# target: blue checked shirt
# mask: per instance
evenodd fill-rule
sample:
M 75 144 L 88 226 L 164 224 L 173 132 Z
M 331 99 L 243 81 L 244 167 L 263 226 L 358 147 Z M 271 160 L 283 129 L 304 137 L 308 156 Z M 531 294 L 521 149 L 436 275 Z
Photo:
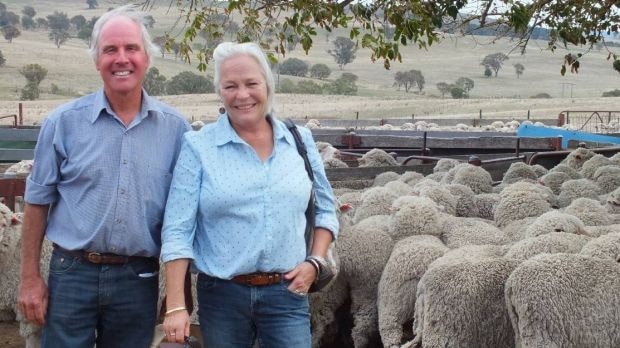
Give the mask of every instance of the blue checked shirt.
M 191 127 L 179 112 L 148 96 L 144 90 L 141 111 L 127 128 L 112 111 L 102 90 L 99 91 L 63 105 L 53 111 L 43 123 L 36 146 L 33 169 L 27 180 L 25 202 L 33 204 L 50 205 L 45 237 L 66 249 L 116 253 L 121 255 L 158 256 L 160 251 L 163 213 L 174 165 L 179 153 L 183 134 Z
M 181 258 L 193 259 L 193 269 L 218 278 L 229 279 L 236 275 L 258 271 L 269 272 L 287 272 L 305 259 L 306 251 L 304 236 L 306 221 L 304 214 L 308 203 L 312 184 L 307 175 L 302 158 L 297 151 L 294 138 L 283 122 L 270 118 L 274 132 L 274 150 L 266 161 L 262 162 L 252 147 L 239 137 L 229 123 L 228 117 L 225 113 L 216 122 L 205 126 L 200 132 L 190 132 L 185 135 L 180 155 L 175 169 L 166 210 L 162 235 L 162 258 L 164 262 Z M 316 225 L 328 229 L 336 236 L 339 228 L 333 192 L 327 180 L 320 156 L 308 129 L 299 127 L 300 133 L 308 149 L 308 153 L 315 175 L 315 185 L 317 200 Z

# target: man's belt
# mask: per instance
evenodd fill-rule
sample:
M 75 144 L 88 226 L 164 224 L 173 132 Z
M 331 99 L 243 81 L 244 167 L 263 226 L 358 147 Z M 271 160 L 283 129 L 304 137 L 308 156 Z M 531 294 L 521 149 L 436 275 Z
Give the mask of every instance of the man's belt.
M 70 250 L 63 248 L 58 245 L 54 243 L 53 246 L 54 248 L 64 254 L 75 257 L 79 258 L 87 262 L 95 264 L 109 264 L 114 265 L 125 264 L 132 261 L 147 260 L 153 260 L 156 259 L 152 257 L 134 256 L 127 256 L 119 255 L 111 253 L 103 253 L 93 252 L 82 250 Z

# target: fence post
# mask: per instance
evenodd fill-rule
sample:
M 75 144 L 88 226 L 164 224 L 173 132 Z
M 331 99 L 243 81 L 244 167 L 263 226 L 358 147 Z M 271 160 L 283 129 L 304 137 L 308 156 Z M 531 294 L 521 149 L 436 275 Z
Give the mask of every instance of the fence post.
M 564 113 L 561 113 L 558 115 L 557 126 L 561 127 L 566 123 L 566 119 Z
M 23 105 L 20 101 L 20 103 L 18 103 L 18 123 L 19 125 L 23 125 Z

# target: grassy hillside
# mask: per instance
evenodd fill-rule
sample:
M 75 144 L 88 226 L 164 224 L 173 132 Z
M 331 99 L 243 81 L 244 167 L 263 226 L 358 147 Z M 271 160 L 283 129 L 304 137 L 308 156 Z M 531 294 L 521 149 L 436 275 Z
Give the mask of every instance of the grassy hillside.
M 360 49 L 354 62 L 345 66 L 344 71 L 358 75 L 359 96 L 370 98 L 367 106 L 377 110 L 363 116 L 381 117 L 383 111 L 405 116 L 413 114 L 455 114 L 459 111 L 451 109 L 475 105 L 471 109 L 479 108 L 475 100 L 496 101 L 502 103 L 509 99 L 522 100 L 523 110 L 528 110 L 530 103 L 545 103 L 545 100 L 531 100 L 530 96 L 540 93 L 547 93 L 555 99 L 566 98 L 566 105 L 558 108 L 565 109 L 577 100 L 592 100 L 601 96 L 602 92 L 619 88 L 620 75 L 612 69 L 604 51 L 591 51 L 583 57 L 579 74 L 560 75 L 559 71 L 564 56 L 568 51 L 562 48 L 553 53 L 546 49 L 546 42 L 532 41 L 525 56 L 510 51 L 514 43 L 504 40 L 491 45 L 488 37 L 470 37 L 445 37 L 441 43 L 426 50 L 410 47 L 403 47 L 403 63 L 394 62 L 391 70 L 384 70 L 382 62 L 371 63 L 369 51 Z M 19 99 L 20 91 L 27 81 L 17 72 L 24 64 L 37 63 L 48 69 L 47 78 L 41 83 L 42 99 L 65 99 L 90 92 L 100 87 L 100 79 L 92 61 L 86 51 L 88 47 L 84 41 L 73 38 L 58 49 L 47 37 L 48 31 L 24 31 L 11 44 L 0 40 L 0 48 L 6 60 L 6 65 L 0 68 L 0 101 L 14 101 Z M 125 2 L 100 0 L 98 9 L 88 10 L 85 0 L 3 0 L 9 10 L 19 14 L 25 5 L 31 6 L 38 12 L 35 17 L 43 17 L 57 10 L 66 12 L 69 18 L 81 14 L 88 19 L 100 15 L 109 8 Z M 299 58 L 311 64 L 326 63 L 332 70 L 331 78 L 337 78 L 341 72 L 327 51 L 332 45 L 324 33 L 319 33 L 308 56 L 299 48 L 286 56 Z M 452 83 L 461 76 L 473 79 L 475 84 L 470 101 L 454 102 L 440 98 L 440 94 L 435 85 L 440 82 Z M 427 83 L 421 95 L 396 90 L 393 86 L 395 72 L 412 69 L 421 70 Z M 151 35 L 156 36 L 173 27 L 179 15 L 174 8 L 168 9 L 169 1 L 158 0 L 158 6 L 149 13 L 157 20 Z M 479 63 L 485 55 L 498 52 L 508 53 L 510 57 L 497 77 L 486 78 Z M 169 78 L 185 70 L 199 71 L 169 54 L 165 58 L 155 57 L 153 64 L 165 76 Z M 516 62 L 525 65 L 525 73 L 518 79 L 513 66 Z M 49 93 L 52 82 L 64 91 L 64 95 L 53 95 Z M 389 99 L 382 107 L 376 108 L 377 99 Z M 422 110 L 412 111 L 416 105 L 426 105 Z M 339 33 L 335 33 L 328 38 L 332 41 Z M 593 105 L 592 109 L 600 109 L 604 106 Z M 581 52 L 577 48 L 572 53 Z

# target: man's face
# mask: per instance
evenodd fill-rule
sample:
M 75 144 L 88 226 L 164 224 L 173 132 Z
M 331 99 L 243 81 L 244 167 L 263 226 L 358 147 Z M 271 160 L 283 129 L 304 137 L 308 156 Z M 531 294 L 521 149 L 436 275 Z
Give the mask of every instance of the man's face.
M 109 98 L 115 95 L 127 95 L 133 93 L 140 92 L 143 79 L 149 64 L 149 59 L 146 53 L 139 26 L 129 18 L 123 17 L 118 17 L 111 20 L 104 25 L 99 36 L 98 51 L 98 55 L 96 66 L 104 82 L 104 88 Z

